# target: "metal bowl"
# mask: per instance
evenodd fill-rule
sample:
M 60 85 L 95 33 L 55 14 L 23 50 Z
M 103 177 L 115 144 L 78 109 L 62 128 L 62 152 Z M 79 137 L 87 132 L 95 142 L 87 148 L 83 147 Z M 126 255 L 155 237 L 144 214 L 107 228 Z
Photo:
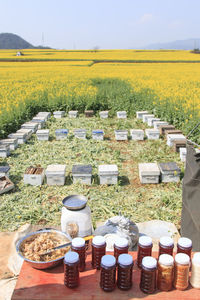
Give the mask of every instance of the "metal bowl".
M 63 238 L 67 241 L 71 241 L 71 237 L 67 234 L 58 230 L 54 229 L 46 229 L 42 230 L 30 233 L 18 241 L 17 245 L 16 246 L 16 250 L 19 256 L 32 266 L 33 268 L 40 269 L 45 269 L 54 267 L 61 263 L 63 260 L 64 256 L 54 260 L 46 262 L 40 261 L 42 262 L 34 261 L 30 260 L 24 257 L 21 251 L 21 245 L 25 240 L 34 235 L 36 235 L 49 232 L 52 233 L 54 233 Z M 63 242 L 65 242 L 64 240 Z

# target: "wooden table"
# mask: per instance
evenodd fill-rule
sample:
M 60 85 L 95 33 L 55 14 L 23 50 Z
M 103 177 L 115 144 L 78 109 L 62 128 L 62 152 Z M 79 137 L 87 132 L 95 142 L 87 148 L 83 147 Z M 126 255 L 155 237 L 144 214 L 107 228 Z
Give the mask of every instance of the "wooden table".
M 136 266 L 136 262 L 137 252 L 130 252 L 134 259 L 133 282 L 133 287 L 128 291 L 121 291 L 116 287 L 113 292 L 107 293 L 102 290 L 99 285 L 100 272 L 91 268 L 91 253 L 87 254 L 86 271 L 80 273 L 80 286 L 74 289 L 70 289 L 64 286 L 64 282 L 63 265 L 60 265 L 54 268 L 45 270 L 38 270 L 31 267 L 28 263 L 24 262 L 11 300 L 37 300 L 41 299 L 50 300 L 83 300 L 87 299 L 98 300 L 105 300 L 112 299 L 116 300 L 133 299 L 139 299 L 144 298 L 162 300 L 187 300 L 200 300 L 200 291 L 189 286 L 187 290 L 183 291 L 173 290 L 169 292 L 156 291 L 156 293 L 151 295 L 144 294 L 139 288 L 140 276 L 140 271 Z M 153 257 L 157 257 L 157 253 L 153 253 Z

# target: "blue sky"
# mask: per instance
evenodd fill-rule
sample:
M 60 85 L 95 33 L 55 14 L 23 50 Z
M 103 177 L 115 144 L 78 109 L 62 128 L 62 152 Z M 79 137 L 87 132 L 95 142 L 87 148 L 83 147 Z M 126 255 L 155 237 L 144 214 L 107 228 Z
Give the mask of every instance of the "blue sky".
M 97 46 L 101 49 L 128 49 L 134 47 L 141 47 L 152 43 L 163 42 L 192 38 L 200 38 L 200 34 L 199 30 L 200 26 L 200 0 L 69 0 L 0 0 L 0 32 L 7 32 L 14 33 L 19 35 L 34 45 L 42 44 L 42 34 L 44 37 L 44 44 L 54 48 L 63 49 L 92 49 Z

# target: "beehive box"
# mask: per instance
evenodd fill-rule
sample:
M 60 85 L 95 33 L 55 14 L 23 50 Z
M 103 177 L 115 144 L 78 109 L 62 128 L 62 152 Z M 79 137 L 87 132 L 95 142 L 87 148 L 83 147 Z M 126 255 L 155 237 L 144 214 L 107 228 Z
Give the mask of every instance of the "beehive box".
M 34 122 L 27 122 L 21 125 L 22 130 L 23 129 L 28 129 L 32 130 L 32 133 L 35 133 L 37 131 L 38 127 L 38 123 Z
M 24 144 L 27 140 L 27 133 L 12 133 L 8 135 L 8 138 L 14 140 L 12 139 L 17 139 L 19 145 L 20 144 Z
M 104 138 L 104 131 L 102 130 L 93 130 L 92 133 L 92 138 L 96 140 L 103 140 Z
M 118 178 L 118 169 L 117 165 L 113 164 L 114 165 L 99 165 L 98 168 L 98 173 L 101 185 L 104 184 L 117 184 Z
M 26 139 L 27 140 L 31 138 L 32 134 L 32 130 L 30 129 L 19 129 L 19 131 L 18 129 L 16 133 L 27 134 Z
M 54 118 L 63 118 L 65 115 L 65 111 L 55 111 L 54 113 L 53 111 Z
M 173 129 L 171 130 L 165 130 L 165 136 L 167 139 L 167 135 L 170 134 L 182 134 L 182 131 L 181 130 Z
M 38 131 L 37 129 L 36 136 L 37 134 L 37 139 L 40 141 L 48 141 L 49 139 L 49 129 L 39 129 Z
M 180 156 L 180 158 L 182 162 L 186 162 L 187 149 L 185 147 L 181 148 L 183 147 L 179 148 Z
M 68 129 L 57 129 L 56 131 L 55 129 L 56 140 L 62 140 L 67 138 L 68 134 Z
M 144 115 L 143 115 L 142 119 L 143 123 L 148 123 L 148 119 L 151 118 L 155 118 L 153 114 L 146 114 Z
M 84 184 L 91 185 L 92 171 L 92 166 L 90 165 L 73 165 L 72 170 L 73 182 L 74 184 L 78 182 L 81 182 L 79 183 Z
M 9 156 L 10 154 L 10 149 L 9 145 L 5 144 L 6 145 L 0 145 L 0 157 L 5 158 Z
M 16 138 L 12 139 L 6 139 L 0 140 L 0 145 L 9 145 L 10 151 L 14 151 L 18 146 L 18 139 Z
M 132 140 L 144 140 L 144 130 L 140 129 L 131 129 L 130 132 Z
M 158 140 L 160 135 L 159 130 L 157 129 L 146 129 L 145 131 L 147 138 L 147 139 L 152 140 Z
M 6 166 L 0 166 L 0 177 L 6 176 L 9 177 L 9 173 L 10 167 L 9 165 L 4 165 Z
M 45 118 L 45 120 L 46 122 L 49 118 L 50 120 L 51 114 L 50 112 L 40 112 L 35 116 L 38 117 Z
M 42 118 L 39 117 L 35 117 L 29 122 L 33 122 L 38 124 L 38 129 L 43 129 L 45 126 L 46 121 L 45 120 L 47 119 L 40 117 Z
M 127 114 L 126 111 L 118 111 L 117 114 L 117 118 L 120 119 L 126 119 L 127 118 Z
M 158 184 L 159 182 L 160 171 L 158 166 L 157 163 L 139 163 L 139 174 L 140 182 L 143 184 Z
M 175 162 L 169 162 L 165 163 L 160 163 L 159 166 L 161 173 L 161 181 L 166 183 L 171 182 L 179 182 L 180 180 L 180 173 L 181 171 Z
M 48 165 L 48 166 L 45 172 L 46 177 L 48 186 L 49 185 L 64 185 L 65 183 L 65 177 L 66 165 L 56 164 L 51 164 L 53 165 Z
M 68 114 L 69 118 L 77 118 L 78 112 L 77 110 L 71 110 L 73 111 L 69 111 Z
M 167 137 L 167 145 L 171 147 L 173 146 L 175 140 L 180 141 L 186 141 L 186 139 L 184 135 L 182 134 L 168 134 Z
M 14 185 L 10 179 L 6 176 L 2 176 L 1 178 L 0 176 L 0 194 L 2 194 L 11 190 L 14 188 Z
M 128 139 L 128 131 L 126 130 L 115 130 L 115 139 L 118 141 L 124 141 Z
M 174 151 L 178 153 L 180 148 L 182 148 L 186 147 L 186 139 L 185 141 L 175 140 L 174 139 L 173 144 Z
M 154 118 L 148 118 L 147 125 L 148 123 L 148 126 L 152 127 L 154 122 L 156 121 L 160 121 L 160 119 L 158 118 L 152 117 Z
M 26 169 L 24 176 L 24 183 L 27 184 L 38 186 L 43 184 L 43 182 L 45 174 L 44 169 L 40 167 L 33 167 L 31 166 Z
M 166 130 L 175 130 L 175 127 L 172 125 L 163 125 L 159 127 L 160 133 L 160 135 L 164 135 Z
M 94 111 L 92 110 L 85 110 L 85 117 L 93 117 L 94 115 Z
M 74 134 L 76 138 L 82 139 L 86 139 L 86 129 L 74 129 Z
M 162 121 L 156 121 L 153 123 L 154 129 L 159 129 L 161 125 L 162 126 L 165 125 L 169 125 L 168 122 Z
M 101 111 L 100 113 L 99 111 L 100 118 L 104 119 L 108 118 L 108 113 L 110 112 L 106 111 Z
M 137 119 L 141 119 L 142 120 L 143 119 L 143 115 L 148 114 L 150 113 L 147 111 L 137 111 L 136 113 L 136 117 Z

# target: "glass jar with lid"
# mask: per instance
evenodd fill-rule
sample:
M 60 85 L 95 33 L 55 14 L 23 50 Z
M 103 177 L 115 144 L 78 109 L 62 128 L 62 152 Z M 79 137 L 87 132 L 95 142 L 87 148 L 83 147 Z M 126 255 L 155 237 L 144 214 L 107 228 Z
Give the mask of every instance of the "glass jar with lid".
M 117 285 L 119 289 L 124 290 L 129 290 L 132 286 L 132 281 L 133 263 L 133 259 L 131 255 L 129 254 L 120 254 L 118 258 L 118 264 L 117 281 Z
M 192 240 L 188 238 L 184 237 L 180 237 L 182 238 L 179 238 L 177 245 L 177 253 L 183 253 L 187 254 L 191 259 L 192 244 Z
M 167 236 L 164 236 L 160 238 L 159 245 L 159 253 L 158 257 L 163 254 L 167 254 L 172 256 L 173 254 L 174 243 L 172 238 Z
M 141 291 L 145 292 L 143 293 L 151 294 L 155 292 L 156 288 L 156 278 L 157 264 L 157 260 L 154 258 L 150 256 L 145 256 L 142 260 L 142 266 L 141 264 L 142 269 L 141 272 L 140 287 Z
M 192 261 L 192 268 L 190 280 L 190 284 L 195 288 L 200 289 L 200 252 L 198 252 L 194 254 Z
M 128 253 L 128 240 L 125 238 L 119 238 L 115 241 L 114 246 L 114 255 L 116 259 L 116 261 L 117 261 L 120 254 Z
M 86 265 L 85 261 L 86 255 L 86 251 L 85 240 L 83 238 L 77 237 L 72 240 L 72 245 L 71 247 L 72 251 L 77 252 L 79 255 L 79 268 L 80 272 L 83 272 L 85 269 L 85 265 Z
M 152 249 L 153 245 L 151 237 L 145 236 L 141 236 L 139 239 L 138 243 L 137 260 L 137 264 L 139 268 L 141 268 L 142 260 L 145 256 L 151 256 L 152 253 Z
M 64 259 L 64 284 L 69 288 L 74 288 L 78 286 L 79 284 L 79 257 L 78 253 L 69 251 L 71 252 L 66 253 Z
M 185 290 L 188 286 L 189 274 L 190 262 L 190 258 L 187 254 L 183 253 L 179 253 L 175 255 L 175 259 L 174 274 L 174 279 L 173 284 L 176 289 L 181 290 Z
M 92 266 L 93 268 L 100 269 L 101 262 L 101 258 L 105 255 L 106 251 L 106 242 L 104 237 L 102 236 L 95 236 L 92 241 Z
M 110 255 L 104 255 L 101 260 L 101 267 L 100 282 L 100 286 L 104 291 L 109 292 L 113 291 L 115 289 L 116 281 L 116 260 L 114 256 Z
M 158 266 L 157 285 L 158 289 L 162 291 L 170 291 L 172 288 L 173 280 L 174 264 L 174 260 L 172 256 L 168 254 L 161 254 L 159 257 Z

